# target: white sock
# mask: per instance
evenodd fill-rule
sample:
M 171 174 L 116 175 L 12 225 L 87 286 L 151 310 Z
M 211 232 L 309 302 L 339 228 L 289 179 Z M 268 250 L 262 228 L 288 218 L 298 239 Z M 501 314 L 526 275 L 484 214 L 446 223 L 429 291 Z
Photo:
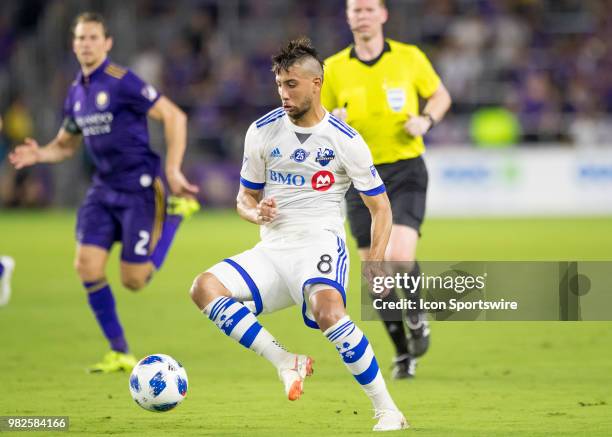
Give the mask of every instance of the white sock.
M 255 315 L 248 310 L 243 304 L 234 300 L 233 298 L 223 296 L 215 299 L 204 308 L 203 313 L 209 317 L 225 334 L 234 339 L 247 348 L 252 350 L 267 359 L 277 368 L 286 358 L 294 356 L 282 347 L 275 339 L 258 321 Z
M 351 321 L 349 316 L 345 316 L 335 324 L 324 332 L 324 335 L 335 345 L 347 367 L 351 373 L 362 387 L 372 402 L 375 409 L 379 410 L 383 409 L 398 410 L 389 393 L 379 368 L 372 348 L 362 331 Z

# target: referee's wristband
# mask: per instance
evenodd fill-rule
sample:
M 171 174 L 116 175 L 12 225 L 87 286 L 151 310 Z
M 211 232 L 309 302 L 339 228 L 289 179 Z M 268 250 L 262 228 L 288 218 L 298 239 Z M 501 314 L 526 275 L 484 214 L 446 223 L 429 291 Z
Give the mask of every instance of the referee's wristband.
M 426 118 L 430 121 L 430 125 L 427 131 L 431 130 L 434 126 L 436 122 L 432 115 L 428 113 L 423 113 L 422 116 Z

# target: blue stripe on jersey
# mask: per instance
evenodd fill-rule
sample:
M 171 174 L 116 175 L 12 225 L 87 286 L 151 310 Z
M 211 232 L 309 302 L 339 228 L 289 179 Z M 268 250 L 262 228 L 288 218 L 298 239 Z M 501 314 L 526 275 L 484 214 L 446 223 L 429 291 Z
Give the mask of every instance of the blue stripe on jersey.
M 339 279 L 340 277 L 341 261 L 344 256 L 346 259 L 345 251 L 345 247 L 342 240 L 338 236 L 338 243 L 339 247 L 338 252 L 339 252 L 337 260 L 335 281 L 341 283 Z
M 337 268 L 337 276 L 336 280 L 345 288 L 345 282 L 344 278 L 346 274 L 348 253 L 346 250 L 346 245 L 344 240 L 340 238 L 340 242 L 342 246 L 342 249 L 340 254 L 338 263 Z
M 355 135 L 357 134 L 357 131 L 347 124 L 347 123 L 340 119 L 330 113 L 330 117 L 334 119 L 336 121 L 343 127 L 351 133 Z
M 240 176 L 240 180 L 241 184 L 247 188 L 255 190 L 260 190 L 264 188 L 266 182 L 262 183 L 258 183 L 252 182 L 247 180 Z
M 342 272 L 342 276 L 339 277 L 339 281 L 338 281 L 344 288 L 345 286 L 345 281 L 344 276 L 346 275 L 346 271 L 348 263 L 347 264 L 348 256 L 348 251 L 346 251 L 346 245 L 343 239 L 343 247 L 345 251 L 344 258 L 341 264 L 342 264 L 341 268 Z
M 282 112 L 271 117 L 260 123 L 256 124 L 256 128 L 260 128 L 277 120 L 281 118 L 285 115 L 284 111 L 282 111 Z
M 340 268 L 341 270 L 341 275 L 340 273 L 338 282 L 344 287 L 345 287 L 345 278 L 348 264 L 346 263 L 348 254 L 345 254 L 342 260 Z
M 306 326 L 313 329 L 319 329 L 319 327 L 317 323 L 306 316 L 306 306 L 304 302 L 302 310 L 303 320 Z
M 365 385 L 373 381 L 377 374 L 378 374 L 379 368 L 377 361 L 375 357 L 373 357 L 369 367 L 362 373 L 358 375 L 354 375 L 355 379 L 362 385 Z
M 352 133 L 357 135 L 357 131 L 349 125 L 343 120 L 337 117 L 330 113 L 330 117 L 334 119 L 334 120 L 338 122 L 344 127 Z
M 355 136 L 347 130 L 342 127 L 336 122 L 331 118 L 328 119 L 328 120 L 331 125 L 332 125 L 342 132 L 350 138 L 352 139 Z
M 221 327 L 225 334 L 229 336 L 234 328 L 243 318 L 247 316 L 250 312 L 246 307 L 242 306 L 237 312 L 227 319 L 226 319 Z
M 259 315 L 263 310 L 263 305 L 261 296 L 258 288 L 254 281 L 244 268 L 237 263 L 231 259 L 224 259 L 224 261 L 234 267 L 242 277 L 246 283 L 252 295 L 255 304 L 256 310 L 256 315 Z
M 342 285 L 344 288 L 344 284 L 342 280 L 342 275 L 343 275 L 346 264 L 347 255 L 348 254 L 344 253 L 343 254 L 339 259 L 339 264 L 337 268 L 338 269 L 336 273 L 337 275 L 336 281 Z
M 380 194 L 386 191 L 386 189 L 384 183 L 379 186 L 375 188 L 369 190 L 363 191 L 359 191 L 363 194 L 368 196 L 372 196 Z
M 279 107 L 269 112 L 257 120 L 255 122 L 256 125 L 261 123 L 274 115 L 276 115 L 282 111 L 283 111 L 282 107 Z
M 353 363 L 359 360 L 364 354 L 369 343 L 365 335 L 362 335 L 361 341 L 353 348 L 347 351 L 342 354 L 343 361 L 346 363 Z
M 344 306 L 346 309 L 346 293 L 343 286 L 339 283 L 333 280 L 323 277 L 315 277 L 307 280 L 303 283 L 302 288 L 303 301 L 302 308 L 303 322 L 309 327 L 315 329 L 320 329 L 317 323 L 307 317 L 306 312 L 307 308 L 304 293 L 306 286 L 312 284 L 323 284 L 330 285 L 334 289 L 338 290 L 342 297 Z
M 249 327 L 240 340 L 239 343 L 248 348 L 250 347 L 260 331 L 262 327 L 257 321 Z

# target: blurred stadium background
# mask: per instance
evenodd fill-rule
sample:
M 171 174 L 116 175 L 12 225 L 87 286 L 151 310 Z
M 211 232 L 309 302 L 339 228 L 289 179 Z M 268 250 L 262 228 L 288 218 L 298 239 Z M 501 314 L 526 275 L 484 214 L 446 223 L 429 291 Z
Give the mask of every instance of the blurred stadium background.
M 455 101 L 447 118 L 426 136 L 431 179 L 428 216 L 489 215 L 612 215 L 612 2 L 605 0 L 387 0 L 390 16 L 386 36 L 419 45 L 428 54 Z M 76 13 L 90 9 L 105 13 L 115 40 L 112 59 L 128 66 L 179 104 L 189 115 L 189 143 L 186 172 L 202 186 L 201 200 L 211 207 L 227 207 L 233 204 L 244 133 L 250 121 L 279 104 L 268 62 L 271 54 L 288 38 L 308 34 L 325 57 L 352 42 L 345 20 L 343 0 L 187 0 L 170 2 L 161 0 L 25 0 L 0 2 L 0 110 L 5 124 L 0 141 L 0 203 L 1 207 L 77 206 L 88 185 L 91 168 L 84 150 L 77 158 L 55 166 L 39 166 L 16 174 L 5 161 L 8 150 L 29 135 L 44 143 L 57 132 L 64 95 L 78 68 L 71 50 L 70 25 Z M 151 127 L 155 149 L 164 150 L 161 132 L 157 127 Z

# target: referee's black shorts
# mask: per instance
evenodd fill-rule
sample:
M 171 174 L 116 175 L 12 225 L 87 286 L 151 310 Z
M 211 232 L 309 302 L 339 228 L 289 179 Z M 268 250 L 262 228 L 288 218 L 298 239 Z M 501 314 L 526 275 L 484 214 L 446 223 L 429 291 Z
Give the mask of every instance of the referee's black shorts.
M 409 226 L 419 232 L 424 217 L 426 202 L 426 194 L 428 183 L 428 175 L 424 160 L 420 157 L 398 161 L 394 163 L 375 165 L 386 187 L 387 194 L 390 200 L 393 217 L 393 224 L 397 224 Z M 365 248 L 370 246 L 371 217 L 369 211 L 363 202 L 357 190 L 352 185 L 346 194 L 347 206 L 347 213 L 352 234 L 357 241 L 359 248 Z

